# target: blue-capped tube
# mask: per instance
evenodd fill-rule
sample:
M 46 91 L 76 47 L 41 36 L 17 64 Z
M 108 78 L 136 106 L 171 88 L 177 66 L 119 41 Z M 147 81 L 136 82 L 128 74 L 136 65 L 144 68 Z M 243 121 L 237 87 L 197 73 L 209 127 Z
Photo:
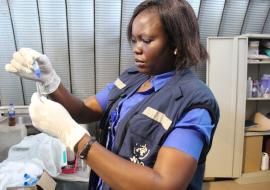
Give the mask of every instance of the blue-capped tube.
M 29 179 L 31 176 L 29 174 L 25 173 L 24 175 L 24 179 Z
M 32 186 L 36 184 L 38 180 L 36 177 L 32 177 L 28 174 L 26 172 L 24 175 L 24 186 Z
M 36 60 L 34 60 L 32 64 L 35 75 L 39 78 L 41 77 L 41 73 L 40 69 Z
M 36 60 L 33 60 L 32 66 L 35 74 L 36 76 L 36 77 L 40 78 L 41 76 L 41 72 L 38 64 Z M 40 97 L 41 97 L 41 93 L 38 82 L 36 82 L 36 86 L 37 92 L 41 101 L 42 101 Z

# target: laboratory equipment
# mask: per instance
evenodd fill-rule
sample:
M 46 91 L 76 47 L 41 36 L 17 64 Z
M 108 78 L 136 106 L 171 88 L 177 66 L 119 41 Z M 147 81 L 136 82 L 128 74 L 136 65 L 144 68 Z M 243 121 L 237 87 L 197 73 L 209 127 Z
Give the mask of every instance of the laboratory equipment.
M 36 177 L 33 177 L 26 173 L 24 175 L 24 186 L 32 186 L 36 184 L 38 180 Z
M 36 60 L 33 60 L 32 66 L 35 74 L 36 76 L 36 77 L 40 78 L 41 77 L 41 73 L 40 69 Z M 37 93 L 41 101 L 41 94 L 42 96 L 40 88 L 38 83 L 40 82 L 36 82 L 36 85 Z
M 253 81 L 251 77 L 248 77 L 247 86 L 247 97 L 250 98 L 252 97 L 252 91 L 253 85 Z

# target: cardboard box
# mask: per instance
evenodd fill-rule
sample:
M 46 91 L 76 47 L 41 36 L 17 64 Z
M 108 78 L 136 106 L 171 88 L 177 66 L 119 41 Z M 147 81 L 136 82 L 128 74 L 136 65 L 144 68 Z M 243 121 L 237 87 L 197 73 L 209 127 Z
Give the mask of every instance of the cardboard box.
M 266 152 L 270 157 L 270 136 L 264 136 L 263 143 L 263 152 Z M 269 168 L 270 170 L 270 166 L 269 164 Z
M 253 172 L 260 171 L 261 161 L 262 154 L 262 150 L 263 136 L 247 136 L 249 137 L 245 137 L 244 149 L 243 166 L 243 173 Z
M 41 177 L 37 183 L 37 184 L 33 186 L 23 187 L 24 186 L 18 187 L 7 187 L 7 190 L 41 190 L 39 189 L 44 190 L 55 190 L 56 184 L 56 183 L 53 179 L 47 172 L 43 172 L 42 176 Z

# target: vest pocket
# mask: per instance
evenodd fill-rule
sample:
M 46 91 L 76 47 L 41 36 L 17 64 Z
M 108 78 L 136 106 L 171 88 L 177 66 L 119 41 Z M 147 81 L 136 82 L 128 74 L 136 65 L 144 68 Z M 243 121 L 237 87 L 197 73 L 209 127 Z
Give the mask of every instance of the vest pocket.
M 161 123 L 150 118 L 144 114 L 140 113 L 135 115 L 131 118 L 127 124 L 126 128 L 127 130 L 123 137 L 123 143 L 120 143 L 120 148 L 118 154 L 124 158 L 134 163 L 148 166 L 152 168 L 156 160 L 157 154 L 160 148 L 159 143 L 163 134 L 167 131 L 162 127 Z M 117 138 L 116 142 L 119 142 L 119 138 Z M 118 132 L 123 133 L 120 129 Z M 117 136 L 120 137 L 121 135 Z M 115 144 L 119 145 L 118 143 Z
M 154 164 L 156 160 L 157 154 L 160 148 L 158 141 L 154 142 L 140 135 L 133 132 L 129 131 L 124 140 L 122 146 L 120 150 L 119 155 L 130 161 L 134 163 L 139 164 L 146 166 L 153 167 Z
M 159 142 L 159 140 L 162 136 L 167 130 L 164 129 L 160 122 L 158 122 L 141 113 L 140 113 L 131 118 L 127 125 L 128 125 L 128 129 L 126 133 L 131 132 L 140 136 L 143 138 L 144 138 L 151 142 Z

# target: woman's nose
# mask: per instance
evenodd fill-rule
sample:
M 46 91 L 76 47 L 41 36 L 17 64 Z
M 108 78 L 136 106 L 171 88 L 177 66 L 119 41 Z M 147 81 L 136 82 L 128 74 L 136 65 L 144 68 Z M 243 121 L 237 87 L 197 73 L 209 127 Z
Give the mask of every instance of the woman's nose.
M 137 42 L 133 44 L 133 53 L 137 54 L 141 54 L 142 52 L 142 47 L 140 42 Z

